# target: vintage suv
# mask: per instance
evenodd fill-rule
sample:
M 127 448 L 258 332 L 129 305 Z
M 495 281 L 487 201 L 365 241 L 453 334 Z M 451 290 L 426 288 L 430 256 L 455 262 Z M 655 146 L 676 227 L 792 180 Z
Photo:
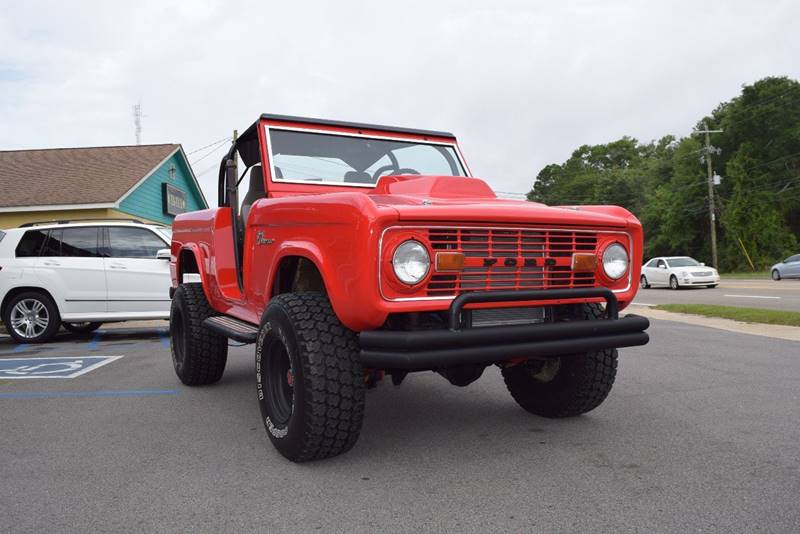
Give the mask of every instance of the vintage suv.
M 604 402 L 616 377 L 617 348 L 647 344 L 647 318 L 618 313 L 635 298 L 642 260 L 642 226 L 631 213 L 616 206 L 551 207 L 531 202 L 498 199 L 486 182 L 473 177 L 451 133 L 264 114 L 238 138 L 220 164 L 218 208 L 178 215 L 174 224 L 171 251 L 171 350 L 176 374 L 185 385 L 212 384 L 222 378 L 230 340 L 254 344 L 257 397 L 270 440 L 285 457 L 298 462 L 334 456 L 353 448 L 362 426 L 366 389 L 388 374 L 397 386 L 409 372 L 433 370 L 460 387 L 479 378 L 487 366 L 498 365 L 511 396 L 527 411 L 545 417 L 568 417 L 588 412 Z

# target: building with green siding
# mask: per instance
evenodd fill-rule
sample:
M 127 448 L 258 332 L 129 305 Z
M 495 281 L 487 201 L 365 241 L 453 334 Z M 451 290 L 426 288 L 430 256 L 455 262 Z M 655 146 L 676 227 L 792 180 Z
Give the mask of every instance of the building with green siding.
M 178 213 L 206 209 L 208 205 L 181 146 L 177 144 L 0 151 L 0 228 L 10 228 L 32 221 L 85 219 L 98 218 L 130 218 L 170 225 Z

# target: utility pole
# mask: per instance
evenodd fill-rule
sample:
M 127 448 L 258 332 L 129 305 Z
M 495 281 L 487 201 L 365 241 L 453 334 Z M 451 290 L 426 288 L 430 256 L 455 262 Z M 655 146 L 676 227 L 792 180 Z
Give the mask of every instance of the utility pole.
M 693 134 L 705 134 L 705 158 L 707 166 L 708 186 L 709 210 L 709 217 L 711 234 L 712 260 L 713 267 L 718 268 L 717 240 L 716 239 L 716 220 L 714 190 L 714 182 L 711 157 L 712 149 L 710 142 L 710 133 L 722 133 L 724 130 L 709 130 L 707 125 L 704 121 L 703 126 L 703 130 L 695 130 Z
M 238 177 L 238 154 L 236 151 L 234 154 L 234 165 L 236 169 L 236 174 Z M 232 143 L 234 143 L 235 144 L 238 138 L 238 130 L 235 129 L 233 132 Z

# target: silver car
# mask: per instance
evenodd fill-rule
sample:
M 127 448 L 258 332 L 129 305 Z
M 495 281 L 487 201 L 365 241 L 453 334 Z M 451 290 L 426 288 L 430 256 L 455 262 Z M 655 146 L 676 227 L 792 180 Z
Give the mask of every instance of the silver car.
M 772 279 L 777 281 L 783 278 L 800 278 L 800 254 L 796 254 L 791 256 L 783 261 L 772 266 L 770 270 Z

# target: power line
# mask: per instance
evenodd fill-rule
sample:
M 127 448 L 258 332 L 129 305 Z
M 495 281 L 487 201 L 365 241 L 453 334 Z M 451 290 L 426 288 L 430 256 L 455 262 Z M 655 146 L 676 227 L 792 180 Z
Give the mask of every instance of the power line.
M 225 146 L 226 142 L 230 141 L 230 138 L 226 138 L 218 143 L 215 147 L 202 156 L 191 162 L 193 164 L 195 164 L 209 156 L 221 148 Z
M 232 138 L 229 136 L 222 139 L 216 141 L 205 146 L 199 148 L 187 153 L 187 156 L 203 150 L 210 147 L 214 146 L 223 142 L 226 141 L 230 140 Z

